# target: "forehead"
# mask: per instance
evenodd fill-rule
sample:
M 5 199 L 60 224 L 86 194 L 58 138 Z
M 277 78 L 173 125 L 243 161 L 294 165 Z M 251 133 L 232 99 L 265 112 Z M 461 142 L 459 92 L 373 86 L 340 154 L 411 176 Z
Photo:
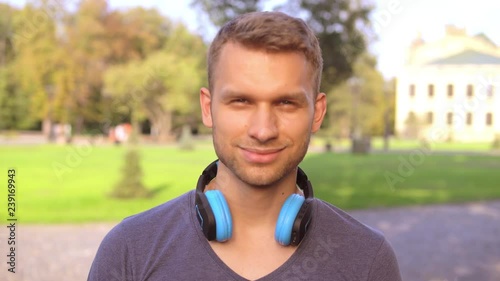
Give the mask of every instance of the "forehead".
M 224 86 L 240 87 L 258 90 L 266 90 L 291 88 L 295 92 L 311 92 L 313 83 L 311 67 L 303 54 L 299 52 L 289 51 L 282 52 L 268 51 L 263 49 L 249 48 L 238 43 L 228 42 L 222 47 L 218 61 L 214 68 L 213 84 L 215 92 Z

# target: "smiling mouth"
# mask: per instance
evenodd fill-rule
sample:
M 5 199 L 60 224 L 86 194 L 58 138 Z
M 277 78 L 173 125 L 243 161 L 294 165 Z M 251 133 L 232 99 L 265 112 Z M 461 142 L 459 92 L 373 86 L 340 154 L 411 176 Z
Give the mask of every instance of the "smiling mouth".
M 280 152 L 284 150 L 284 148 L 261 149 L 256 148 L 252 148 L 240 147 L 241 150 L 244 157 L 248 162 L 255 163 L 268 163 L 272 162 L 277 159 L 280 153 Z

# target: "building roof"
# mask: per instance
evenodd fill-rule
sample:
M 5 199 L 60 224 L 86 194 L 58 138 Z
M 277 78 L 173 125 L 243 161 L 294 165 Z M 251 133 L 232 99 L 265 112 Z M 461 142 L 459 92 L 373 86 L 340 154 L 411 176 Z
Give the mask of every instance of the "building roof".
M 474 38 L 476 38 L 480 40 L 482 40 L 487 43 L 491 46 L 493 47 L 497 47 L 495 43 L 488 37 L 483 33 L 479 33 L 474 36 Z
M 477 65 L 490 64 L 500 64 L 500 57 L 495 56 L 479 52 L 472 50 L 466 50 L 462 52 L 446 58 L 435 60 L 428 63 L 431 65 L 460 65 L 473 64 Z

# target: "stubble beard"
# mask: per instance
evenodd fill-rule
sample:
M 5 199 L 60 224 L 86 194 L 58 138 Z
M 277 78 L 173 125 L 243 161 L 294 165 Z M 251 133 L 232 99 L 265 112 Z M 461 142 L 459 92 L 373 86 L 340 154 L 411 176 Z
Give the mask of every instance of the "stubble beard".
M 215 152 L 221 162 L 241 181 L 251 186 L 258 188 L 265 188 L 274 185 L 291 173 L 296 171 L 296 169 L 305 156 L 307 152 L 310 140 L 310 135 L 308 135 L 298 143 L 299 147 L 296 153 L 287 155 L 280 155 L 279 159 L 275 163 L 265 164 L 256 164 L 248 163 L 239 156 L 239 152 L 234 150 L 238 150 L 238 143 L 228 142 L 230 143 L 225 144 L 222 139 L 218 138 L 216 127 L 213 127 L 212 135 Z M 291 153 L 285 150 L 289 148 L 287 146 L 284 151 L 279 153 Z

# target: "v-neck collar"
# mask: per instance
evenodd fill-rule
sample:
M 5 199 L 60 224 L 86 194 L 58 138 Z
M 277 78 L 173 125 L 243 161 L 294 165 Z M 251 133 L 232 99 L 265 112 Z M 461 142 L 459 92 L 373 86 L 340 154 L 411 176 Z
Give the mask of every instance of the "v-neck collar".
M 195 191 L 192 191 L 189 197 L 190 215 L 193 227 L 201 244 L 208 255 L 220 268 L 227 276 L 234 280 L 248 281 L 249 279 L 244 278 L 229 267 L 215 252 L 204 235 L 199 224 L 195 210 Z M 274 280 L 282 274 L 290 269 L 291 266 L 301 257 L 303 252 L 308 248 L 311 242 L 311 235 L 315 230 L 316 225 L 314 219 L 312 219 L 308 230 L 301 243 L 296 247 L 298 247 L 294 252 L 284 263 L 274 270 L 266 275 L 254 281 L 269 281 Z M 312 201 L 312 218 L 316 217 L 316 207 L 315 200 Z

